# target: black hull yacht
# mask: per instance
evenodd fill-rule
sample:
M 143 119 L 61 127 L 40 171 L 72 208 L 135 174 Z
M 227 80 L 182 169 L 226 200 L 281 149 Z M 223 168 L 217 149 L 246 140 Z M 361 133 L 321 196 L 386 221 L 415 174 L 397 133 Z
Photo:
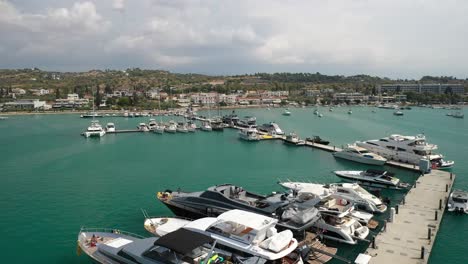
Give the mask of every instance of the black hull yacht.
M 229 210 L 238 209 L 252 212 L 278 219 L 277 229 L 289 229 L 298 236 L 303 236 L 306 230 L 312 226 L 320 217 L 318 210 L 313 206 L 318 202 L 314 200 L 299 202 L 283 193 L 273 193 L 267 196 L 253 193 L 231 184 L 225 184 L 209 187 L 207 190 L 198 192 L 187 192 L 166 190 L 157 194 L 158 199 L 166 205 L 176 215 L 189 218 L 215 217 Z

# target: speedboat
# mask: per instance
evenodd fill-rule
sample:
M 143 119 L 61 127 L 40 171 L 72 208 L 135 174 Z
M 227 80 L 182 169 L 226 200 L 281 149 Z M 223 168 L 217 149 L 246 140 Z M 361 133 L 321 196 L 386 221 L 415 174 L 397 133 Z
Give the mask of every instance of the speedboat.
M 314 136 L 311 138 L 306 138 L 306 142 L 310 142 L 324 145 L 327 145 L 331 142 L 324 140 L 318 136 Z
M 209 216 L 217 216 L 227 211 L 234 209 L 239 209 L 264 215 L 278 219 L 277 227 L 283 230 L 290 229 L 294 234 L 304 236 L 303 232 L 312 226 L 320 217 L 318 210 L 313 206 L 317 203 L 312 201 L 297 203 L 294 198 L 289 198 L 286 194 L 280 193 L 273 193 L 267 196 L 250 192 L 245 190 L 241 187 L 230 184 L 223 184 L 210 187 L 204 191 L 196 192 L 171 191 L 169 190 L 157 193 L 157 198 L 178 216 L 193 218 L 201 218 Z
M 399 111 L 395 111 L 393 114 L 393 115 L 398 116 L 402 116 L 405 114 L 403 112 L 398 110 Z
M 387 210 L 387 206 L 382 201 L 382 200 L 368 192 L 357 183 L 342 183 L 320 184 L 301 182 L 294 182 L 288 181 L 286 182 L 279 182 L 280 185 L 287 189 L 294 191 L 294 192 L 311 193 L 318 196 L 331 196 L 335 198 L 345 199 L 354 203 L 355 207 L 372 213 L 376 212 L 379 213 L 383 213 Z
M 283 113 L 284 116 L 290 116 L 291 114 L 292 113 L 288 110 L 290 109 L 285 109 Z
M 174 121 L 170 120 L 168 125 L 166 125 L 165 130 L 165 132 L 170 133 L 176 133 L 177 129 L 177 125 Z
M 300 140 L 296 133 L 289 133 L 286 137 L 284 141 L 286 144 L 290 144 L 294 145 L 299 146 L 305 145 L 305 141 L 304 140 Z
M 405 189 L 409 187 L 409 184 L 400 182 L 400 179 L 394 177 L 394 174 L 387 171 L 369 169 L 364 171 L 333 171 L 337 176 L 350 181 L 374 187 L 382 188 Z
M 140 123 L 137 127 L 138 130 L 141 131 L 145 132 L 149 132 L 150 130 L 147 124 L 143 123 Z
M 340 151 L 336 152 L 333 153 L 334 158 L 335 157 L 349 160 L 365 164 L 374 165 L 383 165 L 385 164 L 387 160 L 381 156 L 374 153 L 370 152 L 364 148 L 353 145 L 348 145 L 347 147 Z
M 150 131 L 154 131 L 156 128 L 158 124 L 157 123 L 155 119 L 150 119 L 148 125 L 148 127 Z
M 150 229 L 146 229 L 156 235 L 169 229 L 175 229 L 173 232 L 182 228 L 208 236 L 217 241 L 218 248 L 230 248 L 235 251 L 239 251 L 246 255 L 253 256 L 270 261 L 279 260 L 287 256 L 297 248 L 298 244 L 297 240 L 293 238 L 293 233 L 289 230 L 278 232 L 275 227 L 278 221 L 277 219 L 262 215 L 242 210 L 234 209 L 221 214 L 216 217 L 207 217 L 192 221 L 178 218 L 165 218 L 162 225 L 157 225 L 154 232 Z M 147 226 L 148 218 L 145 222 L 145 229 Z
M 176 129 L 178 133 L 179 132 L 183 133 L 187 133 L 189 132 L 187 127 L 185 123 L 181 122 L 179 122 Z
M 106 133 L 104 129 L 102 127 L 97 120 L 93 120 L 91 123 L 91 124 L 83 134 L 86 138 L 91 137 L 101 137 L 105 135 Z
M 460 190 L 454 190 L 450 195 L 448 201 L 448 211 L 453 212 L 459 212 L 463 213 L 468 214 L 468 193 Z
M 239 131 L 239 137 L 244 140 L 249 141 L 258 141 L 262 138 L 258 135 L 258 130 L 252 127 L 248 127 L 250 128 L 244 128 Z
M 276 123 L 272 122 L 268 123 L 267 123 L 260 126 L 259 129 L 261 131 L 266 132 L 273 135 L 284 135 L 284 133 L 280 127 Z
M 187 123 L 187 128 L 189 132 L 195 132 L 197 128 L 196 124 L 194 122 L 190 121 Z
M 424 135 L 409 136 L 405 136 L 397 134 L 393 134 L 388 137 L 384 137 L 379 139 L 363 141 L 356 141 L 356 145 L 367 149 L 388 159 L 411 164 L 419 165 L 420 160 L 423 159 L 436 162 L 437 168 L 448 168 L 454 165 L 454 161 L 447 161 L 443 159 L 443 155 L 434 153 L 433 152 L 438 149 L 437 145 L 427 143 L 426 139 Z
M 111 132 L 115 132 L 115 127 L 114 123 L 108 123 L 107 122 L 106 127 L 105 129 L 107 133 Z
M 212 131 L 211 122 L 208 120 L 206 120 L 202 122 L 201 130 L 204 131 Z

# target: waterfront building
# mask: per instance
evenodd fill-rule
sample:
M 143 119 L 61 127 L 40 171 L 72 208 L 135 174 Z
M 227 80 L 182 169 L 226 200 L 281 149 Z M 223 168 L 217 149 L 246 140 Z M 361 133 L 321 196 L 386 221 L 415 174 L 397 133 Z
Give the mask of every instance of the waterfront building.
M 461 84 L 383 84 L 378 87 L 379 93 L 385 93 L 383 92 L 392 93 L 404 93 L 408 92 L 423 93 L 446 94 L 447 93 L 460 94 L 464 94 L 465 92 L 464 86 Z
M 313 97 L 320 96 L 321 93 L 320 90 L 316 89 L 304 89 L 304 95 L 308 97 Z
M 66 99 L 56 99 L 55 102 L 52 107 L 55 108 L 77 108 L 84 107 L 89 105 L 89 99 L 83 98 L 79 98 L 79 94 L 68 94 Z
M 44 109 L 46 105 L 46 101 L 41 101 L 38 99 L 22 99 L 12 102 L 8 102 L 4 104 L 4 108 L 10 110 L 35 110 Z
M 213 105 L 217 102 L 218 98 L 218 94 L 216 93 L 195 93 L 197 94 L 192 94 L 191 97 L 192 102 L 200 104 L 198 103 L 200 103 L 204 105 Z
M 343 102 L 348 101 L 352 102 L 355 101 L 359 101 L 363 102 L 364 101 L 368 101 L 368 96 L 361 93 L 337 93 L 333 95 L 333 97 L 334 101 Z

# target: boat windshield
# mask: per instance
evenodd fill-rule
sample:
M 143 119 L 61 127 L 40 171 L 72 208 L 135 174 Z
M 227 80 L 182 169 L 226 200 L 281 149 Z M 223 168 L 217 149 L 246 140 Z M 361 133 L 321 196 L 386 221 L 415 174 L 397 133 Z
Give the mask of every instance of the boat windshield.
M 431 154 L 430 151 L 420 150 L 413 150 L 415 154 L 425 156 L 425 155 L 429 155 Z
M 364 154 L 370 153 L 368 152 L 370 151 L 365 150 L 360 150 L 359 153 Z
M 459 198 L 455 197 L 453 197 L 452 200 L 457 203 L 467 203 L 468 201 L 468 199 Z

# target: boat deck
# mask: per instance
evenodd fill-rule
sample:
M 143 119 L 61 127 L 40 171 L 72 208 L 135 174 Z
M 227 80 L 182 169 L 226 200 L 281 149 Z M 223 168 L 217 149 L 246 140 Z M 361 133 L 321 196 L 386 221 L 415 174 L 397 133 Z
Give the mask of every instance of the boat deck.
M 437 170 L 432 170 L 432 172 L 418 178 L 415 186 L 406 195 L 404 204 L 399 205 L 399 212 L 395 216 L 393 223 L 387 223 L 386 230 L 377 235 L 375 239 L 376 249 L 372 248 L 372 242 L 366 253 L 372 256 L 371 263 L 388 264 L 396 263 L 400 264 L 421 263 L 427 263 L 445 210 L 447 199 L 456 176 L 448 172 Z M 422 247 L 424 247 L 424 255 L 422 252 Z

